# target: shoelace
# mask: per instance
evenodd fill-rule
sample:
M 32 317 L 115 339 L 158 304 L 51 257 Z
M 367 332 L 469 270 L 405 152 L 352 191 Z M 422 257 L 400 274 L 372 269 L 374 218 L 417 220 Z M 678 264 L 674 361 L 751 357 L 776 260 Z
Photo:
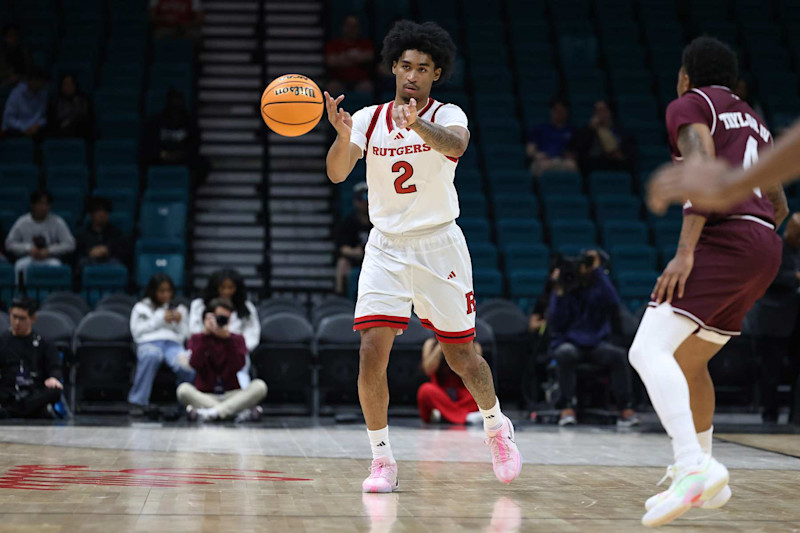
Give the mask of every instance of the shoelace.
M 387 465 L 381 464 L 383 463 L 379 463 L 377 464 L 372 464 L 369 468 L 371 474 L 370 477 L 383 477 L 382 474 L 383 469 Z
M 674 465 L 669 465 L 666 470 L 664 477 L 658 482 L 657 486 L 661 485 L 668 479 L 672 479 L 674 480 L 677 475 L 677 467 Z
M 507 447 L 503 441 L 503 438 L 499 434 L 493 437 L 489 437 L 483 441 L 485 444 L 489 445 L 493 456 L 499 455 L 501 462 L 505 462 L 510 459 L 510 457 L 507 451 Z

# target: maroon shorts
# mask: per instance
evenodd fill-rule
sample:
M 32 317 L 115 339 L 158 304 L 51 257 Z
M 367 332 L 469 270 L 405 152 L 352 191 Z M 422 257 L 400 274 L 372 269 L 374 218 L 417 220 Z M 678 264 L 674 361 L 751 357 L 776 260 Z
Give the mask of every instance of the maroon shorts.
M 674 298 L 672 304 L 675 312 L 690 318 L 702 328 L 726 336 L 739 336 L 745 316 L 757 300 L 762 297 L 777 275 L 782 259 L 782 241 L 775 231 L 757 222 L 746 220 L 726 220 L 704 228 L 694 253 L 694 267 L 685 285 L 684 298 Z

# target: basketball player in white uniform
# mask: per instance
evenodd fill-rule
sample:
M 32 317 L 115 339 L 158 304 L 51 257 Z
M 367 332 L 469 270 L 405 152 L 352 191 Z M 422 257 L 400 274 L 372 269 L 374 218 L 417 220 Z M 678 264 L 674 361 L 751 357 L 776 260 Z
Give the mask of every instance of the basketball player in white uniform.
M 370 219 L 375 227 L 369 236 L 359 282 L 354 329 L 361 331 L 359 397 L 373 451 L 371 474 L 363 483 L 363 492 L 391 492 L 398 489 L 397 467 L 389 441 L 387 419 L 389 396 L 386 371 L 395 335 L 407 328 L 412 306 L 425 327 L 432 330 L 442 346 L 447 363 L 461 377 L 482 412 L 495 473 L 500 482 L 509 483 L 521 472 L 522 460 L 514 440 L 514 427 L 500 410 L 489 365 L 474 350 L 475 324 L 475 297 L 473 292 L 471 261 L 463 234 L 454 221 L 460 213 L 454 179 L 459 157 L 465 152 L 469 141 L 468 121 L 461 108 L 430 99 L 431 84 L 450 73 L 456 48 L 449 34 L 436 24 L 399 21 L 384 39 L 382 57 L 396 77 L 396 98 L 391 102 L 365 108 L 352 115 L 338 107 L 344 96 L 334 99 L 325 92 L 328 117 L 338 135 L 327 156 L 327 175 L 335 184 L 345 180 L 359 159 L 366 156 Z

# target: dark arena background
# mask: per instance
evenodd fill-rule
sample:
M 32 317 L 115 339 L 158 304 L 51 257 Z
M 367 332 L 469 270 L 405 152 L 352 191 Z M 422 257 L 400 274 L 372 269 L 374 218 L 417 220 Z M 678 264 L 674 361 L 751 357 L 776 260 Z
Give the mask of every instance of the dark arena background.
M 627 355 L 657 279 L 675 256 L 683 226 L 680 205 L 657 217 L 643 202 L 651 174 L 672 159 L 665 114 L 677 91 L 684 47 L 700 35 L 726 42 L 739 58 L 733 91 L 779 139 L 800 113 L 800 0 L 0 0 L 0 106 L 3 110 L 0 143 L 0 531 L 374 531 L 633 531 L 642 528 L 643 502 L 670 485 L 655 486 L 672 460 L 670 442 Z M 454 181 L 472 266 L 476 337 L 525 462 L 519 477 L 506 486 L 495 479 L 478 406 L 453 408 L 452 397 L 465 387 L 440 386 L 444 359 L 430 371 L 422 356 L 447 341 L 414 314 L 394 345 L 387 369 L 392 444 L 399 467 L 400 489 L 390 494 L 361 493 L 372 460 L 358 393 L 360 333 L 353 330 L 359 275 L 369 230 L 367 168 L 362 158 L 343 183 L 333 184 L 326 171 L 326 154 L 337 136 L 322 104 L 317 127 L 291 138 L 271 132 L 259 114 L 262 91 L 284 74 L 304 74 L 349 112 L 395 100 L 395 77 L 381 62 L 382 41 L 397 20 L 433 21 L 449 33 L 457 48 L 450 79 L 434 83 L 430 97 L 460 107 L 469 119 L 470 145 L 457 162 Z M 713 451 L 730 471 L 732 498 L 722 509 L 693 509 L 670 525 L 685 531 L 800 531 L 800 325 L 799 320 L 800 186 L 785 188 L 790 215 L 777 231 L 784 242 L 783 262 L 775 281 L 747 315 L 742 329 L 708 365 L 716 390 Z M 609 280 L 611 302 L 584 301 L 594 322 L 575 326 L 601 336 L 611 355 L 564 360 L 554 351 L 559 333 L 551 320 L 559 298 L 584 292 L 595 274 Z M 445 406 L 426 394 L 437 386 Z

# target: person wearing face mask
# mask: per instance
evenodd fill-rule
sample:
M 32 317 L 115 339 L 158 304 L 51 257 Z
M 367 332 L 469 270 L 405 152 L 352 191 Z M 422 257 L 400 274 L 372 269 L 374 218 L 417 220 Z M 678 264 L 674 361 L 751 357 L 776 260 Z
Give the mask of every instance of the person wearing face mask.
M 250 382 L 250 362 L 249 353 L 257 347 L 260 341 L 261 327 L 257 311 L 254 305 L 247 298 L 247 290 L 243 277 L 234 269 L 220 269 L 211 274 L 201 298 L 197 298 L 191 302 L 190 309 L 189 328 L 190 334 L 202 333 L 205 329 L 205 315 L 210 308 L 211 302 L 217 298 L 224 298 L 231 301 L 233 308 L 228 324 L 229 331 L 243 336 L 247 350 L 247 354 L 243 366 L 237 369 L 239 382 L 243 388 L 248 386 Z
M 607 101 L 599 99 L 594 106 L 594 112 L 591 118 L 589 125 L 577 131 L 565 151 L 571 154 L 575 154 L 581 172 L 586 175 L 596 171 L 616 170 L 633 171 L 634 159 L 634 147 L 632 141 L 615 122 L 612 111 Z
M 192 335 L 188 342 L 190 353 L 189 364 L 197 372 L 193 383 L 182 383 L 177 390 L 178 401 L 187 407 L 187 418 L 191 421 L 210 421 L 234 418 L 236 422 L 253 421 L 260 419 L 262 411 L 258 404 L 266 397 L 267 387 L 264 381 L 260 379 L 252 380 L 246 387 L 242 388 L 236 374 L 244 364 L 247 351 L 244 336 L 231 332 L 230 325 L 235 306 L 228 298 L 214 298 L 205 309 L 203 317 L 203 332 Z
M 88 98 L 79 90 L 75 77 L 70 74 L 65 74 L 61 79 L 59 86 L 59 92 L 51 102 L 48 109 L 48 133 L 49 137 L 88 138 L 91 132 L 91 112 Z

